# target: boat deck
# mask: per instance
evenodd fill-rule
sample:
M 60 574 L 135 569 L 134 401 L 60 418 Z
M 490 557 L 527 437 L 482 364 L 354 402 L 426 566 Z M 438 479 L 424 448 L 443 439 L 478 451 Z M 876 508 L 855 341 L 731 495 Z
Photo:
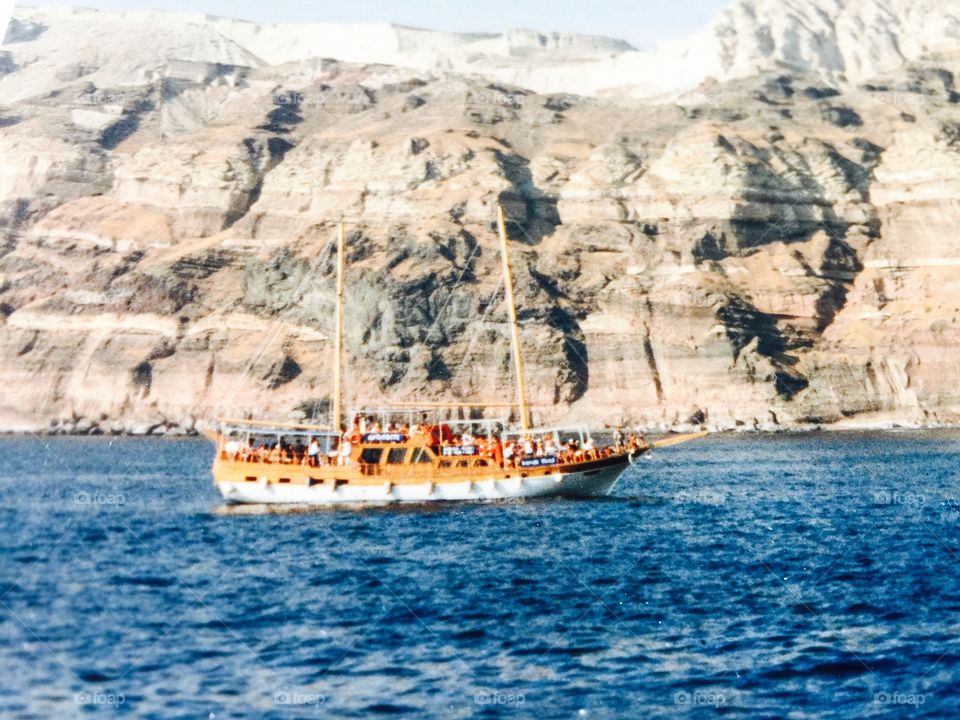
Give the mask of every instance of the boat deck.
M 606 449 L 578 453 L 579 457 L 565 459 L 564 455 L 526 458 L 515 463 L 507 462 L 501 465 L 490 458 L 477 455 L 443 455 L 443 447 L 409 443 L 361 444 L 353 449 L 349 461 L 344 464 L 333 463 L 313 465 L 307 460 L 280 459 L 272 460 L 244 458 L 239 454 L 231 455 L 221 448 L 214 464 L 214 482 L 235 482 L 298 485 L 363 485 L 441 483 L 458 483 L 467 480 L 498 480 L 583 473 L 629 464 L 629 452 Z

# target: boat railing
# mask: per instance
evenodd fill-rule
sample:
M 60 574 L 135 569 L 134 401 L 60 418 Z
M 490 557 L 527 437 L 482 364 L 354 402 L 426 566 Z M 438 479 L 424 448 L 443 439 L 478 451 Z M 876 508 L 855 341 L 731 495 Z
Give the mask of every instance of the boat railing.
M 222 434 L 237 434 L 292 436 L 307 437 L 339 437 L 340 433 L 329 426 L 321 426 L 306 424 L 274 422 L 270 421 L 227 419 L 222 419 L 217 421 Z
M 509 417 L 465 418 L 445 417 L 454 406 L 418 408 L 401 406 L 377 407 L 357 408 L 351 412 L 350 417 L 375 418 L 385 428 L 395 424 L 398 419 L 411 428 L 421 424 L 425 414 L 429 425 L 446 425 L 452 428 L 462 428 L 472 431 L 477 430 L 488 437 L 500 434 L 509 424 Z M 439 412 L 446 409 L 447 413 Z
M 316 426 L 304 424 L 273 422 L 253 420 L 221 419 L 219 423 L 218 453 L 222 460 L 243 459 L 248 462 L 255 462 L 285 464 L 297 464 L 297 450 L 303 449 L 302 455 L 308 459 L 307 448 L 303 446 L 303 440 L 316 441 L 319 447 L 318 461 L 320 456 L 326 457 L 339 446 L 340 434 L 327 426 Z M 284 440 L 297 439 L 298 447 L 284 446 Z M 261 443 L 256 448 L 256 441 Z

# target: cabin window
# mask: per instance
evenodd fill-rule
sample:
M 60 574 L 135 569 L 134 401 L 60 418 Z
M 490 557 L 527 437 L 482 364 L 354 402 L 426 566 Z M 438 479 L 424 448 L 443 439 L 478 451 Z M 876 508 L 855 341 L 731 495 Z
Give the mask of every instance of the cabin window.
M 279 477 L 279 483 L 284 484 L 288 484 L 291 482 L 290 478 L 285 478 L 281 477 L 280 479 Z
M 486 467 L 488 464 L 486 460 L 484 459 L 480 459 L 475 462 L 475 466 L 482 467 Z
M 461 459 L 457 463 L 457 467 L 468 467 L 470 463 L 466 460 Z
M 401 464 L 404 462 L 406 454 L 406 448 L 391 448 L 388 453 L 387 463 L 392 464 Z
M 366 464 L 378 464 L 382 456 L 383 448 L 374 448 L 364 448 L 361 453 L 360 458 L 360 462 Z
M 411 461 L 413 463 L 432 463 L 431 459 L 427 452 L 424 448 L 415 448 L 413 451 Z
M 258 478 L 254 476 L 246 476 L 245 479 L 246 482 L 256 482 Z

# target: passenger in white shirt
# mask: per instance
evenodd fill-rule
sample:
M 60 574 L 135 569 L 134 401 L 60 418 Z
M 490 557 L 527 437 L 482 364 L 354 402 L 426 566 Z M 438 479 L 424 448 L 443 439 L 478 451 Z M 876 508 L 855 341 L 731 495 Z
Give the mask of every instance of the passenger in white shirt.
M 352 448 L 347 434 L 345 433 L 342 438 L 339 450 L 339 455 L 338 464 L 342 466 L 349 465 L 349 460 Z
M 224 448 L 224 452 L 229 459 L 233 459 L 240 452 L 242 445 L 239 440 L 231 440 L 226 443 Z

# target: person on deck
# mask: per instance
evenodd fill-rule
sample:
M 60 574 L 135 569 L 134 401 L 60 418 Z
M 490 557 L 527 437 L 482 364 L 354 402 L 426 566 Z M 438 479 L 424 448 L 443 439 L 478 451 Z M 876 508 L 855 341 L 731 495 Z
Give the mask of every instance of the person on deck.
M 428 421 L 428 417 L 426 413 L 423 413 L 421 417 L 421 423 L 417 426 L 416 431 L 418 433 L 429 437 L 431 433 L 431 426 Z
M 570 443 L 573 454 L 574 461 L 578 462 L 583 460 L 583 452 L 579 441 L 573 438 Z
M 339 448 L 342 436 L 346 429 L 344 425 L 341 425 L 341 430 L 340 434 L 334 438 L 327 452 L 327 459 L 326 464 L 331 466 L 338 464 L 339 452 Z
M 504 449 L 501 441 L 498 436 L 493 436 L 489 443 L 489 453 L 493 461 L 500 467 L 504 467 Z
M 590 459 L 594 459 L 596 455 L 595 452 L 595 447 L 593 443 L 592 438 L 588 436 L 584 442 L 582 447 L 584 454 L 585 458 Z
M 226 460 L 236 460 L 241 448 L 240 440 L 232 439 L 225 443 L 223 455 Z
M 256 460 L 254 444 L 253 438 L 248 437 L 241 452 L 241 459 L 246 462 L 251 461 L 255 462 Z
M 557 447 L 552 436 L 545 436 L 543 443 L 543 451 L 545 456 L 551 456 L 557 454 Z
M 307 453 L 308 457 L 308 462 L 311 467 L 315 467 L 319 466 L 320 447 L 316 438 L 312 437 L 309 440 L 309 444 Z
M 614 446 L 618 452 L 624 450 L 624 435 L 622 430 L 622 426 L 617 425 L 615 432 L 613 436 L 613 442 Z
M 534 439 L 533 444 L 533 455 L 536 457 L 543 457 L 545 453 L 542 443 Z
M 346 438 L 350 442 L 356 444 L 360 443 L 364 434 L 361 423 L 358 420 L 354 425 L 350 432 Z
M 355 436 L 354 432 L 347 434 L 345 426 L 341 426 L 343 432 L 342 434 L 338 452 L 338 465 L 344 466 L 349 464 L 350 455 L 352 449 L 351 438 Z M 359 433 L 359 426 L 354 429 Z
M 280 457 L 280 449 L 279 442 L 275 442 L 268 445 L 267 457 L 266 459 L 268 463 L 274 464 L 279 463 Z

